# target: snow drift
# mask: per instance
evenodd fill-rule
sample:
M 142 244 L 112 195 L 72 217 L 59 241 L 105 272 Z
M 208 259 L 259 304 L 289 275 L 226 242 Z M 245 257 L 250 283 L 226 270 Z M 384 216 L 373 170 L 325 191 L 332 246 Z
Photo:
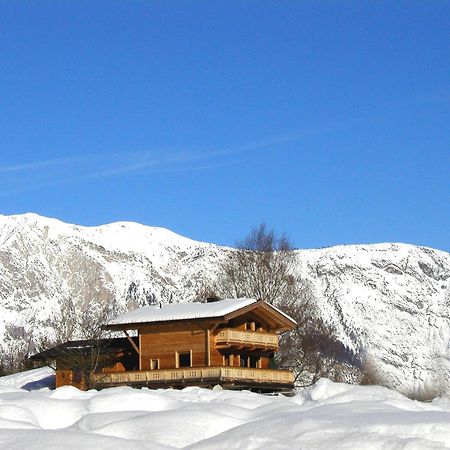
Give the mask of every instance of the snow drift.
M 243 449 L 288 449 L 297 448 L 320 449 L 378 448 L 405 449 L 450 448 L 450 400 L 437 399 L 430 403 L 421 403 L 407 398 L 398 393 L 382 387 L 365 387 L 334 383 L 324 379 L 293 397 L 271 396 L 239 391 L 214 391 L 197 388 L 187 388 L 181 391 L 138 389 L 123 387 L 84 392 L 70 386 L 61 387 L 53 391 L 46 389 L 30 392 L 19 389 L 23 382 L 39 384 L 40 378 L 48 378 L 48 368 L 0 378 L 0 448 L 10 449 L 73 448 L 109 449 L 112 445 L 122 449 L 216 449 L 220 448 Z

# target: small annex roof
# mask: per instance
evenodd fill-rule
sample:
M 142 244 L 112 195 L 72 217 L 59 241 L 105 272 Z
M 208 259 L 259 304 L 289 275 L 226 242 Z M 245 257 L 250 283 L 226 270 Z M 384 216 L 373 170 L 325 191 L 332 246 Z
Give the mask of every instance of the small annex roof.
M 143 307 L 130 311 L 111 320 L 103 326 L 106 329 L 119 329 L 126 326 L 129 328 L 133 325 L 185 320 L 206 319 L 222 318 L 227 317 L 241 310 L 253 309 L 263 304 L 272 309 L 275 313 L 280 315 L 286 320 L 295 326 L 295 321 L 277 308 L 264 302 L 249 298 L 240 298 L 238 299 L 225 299 L 212 302 L 203 303 L 197 302 L 171 304 L 159 306 L 149 306 Z
M 94 339 L 70 341 L 52 347 L 38 353 L 36 353 L 29 357 L 30 360 L 45 360 L 57 357 L 66 356 L 70 354 L 82 354 L 90 351 L 94 348 L 102 348 L 104 353 L 108 349 L 116 350 L 130 347 L 130 341 L 126 338 L 106 338 L 102 339 Z M 138 337 L 130 337 L 137 344 Z

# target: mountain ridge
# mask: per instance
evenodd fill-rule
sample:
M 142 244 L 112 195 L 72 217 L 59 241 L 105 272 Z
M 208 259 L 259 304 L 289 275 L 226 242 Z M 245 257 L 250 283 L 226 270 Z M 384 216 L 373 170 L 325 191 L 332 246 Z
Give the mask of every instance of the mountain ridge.
M 43 216 L 37 213 L 31 212 L 17 214 L 7 215 L 0 214 L 0 222 L 2 218 L 4 219 L 34 219 L 37 221 L 46 221 L 67 227 L 71 227 L 78 230 L 83 230 L 92 231 L 115 227 L 138 227 L 147 230 L 154 230 L 160 232 L 166 232 L 169 234 L 194 243 L 201 244 L 211 245 L 223 248 L 233 249 L 233 246 L 224 245 L 193 239 L 173 231 L 165 227 L 148 225 L 133 221 L 120 220 L 112 222 L 108 222 L 96 225 L 89 225 L 73 224 L 60 219 Z M 294 251 L 316 251 L 349 247 L 362 247 L 392 245 L 410 246 L 416 248 L 429 249 L 437 252 L 441 252 L 446 254 L 450 254 L 448 251 L 421 244 L 416 244 L 399 241 L 382 241 L 384 242 L 363 243 L 344 243 L 320 247 L 294 248 Z

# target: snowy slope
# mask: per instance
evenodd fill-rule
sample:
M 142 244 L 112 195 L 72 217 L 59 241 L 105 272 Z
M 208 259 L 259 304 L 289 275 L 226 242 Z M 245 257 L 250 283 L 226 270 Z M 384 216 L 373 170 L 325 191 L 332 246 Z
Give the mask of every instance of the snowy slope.
M 450 257 L 448 253 L 427 248 L 403 244 L 379 244 L 340 246 L 318 250 L 299 251 L 299 271 L 303 277 L 309 279 L 315 287 L 323 316 L 337 327 L 341 340 L 351 347 L 361 347 L 367 354 L 378 372 L 389 386 L 408 393 L 431 393 L 443 377 L 449 379 L 450 341 Z
M 113 302 L 122 310 L 142 304 L 145 297 L 154 296 L 163 302 L 193 300 L 205 281 L 214 276 L 217 264 L 231 249 L 194 241 L 175 234 L 165 229 L 124 222 L 95 227 L 81 227 L 31 214 L 13 216 L 0 216 L 0 337 L 15 336 L 3 345 L 9 348 L 15 343 L 32 341 L 49 332 L 48 321 L 58 313 L 61 303 L 70 298 L 85 298 L 93 302 Z M 413 393 L 430 391 L 442 377 L 446 378 L 448 369 L 450 330 L 449 303 L 450 255 L 446 252 L 404 244 L 342 245 L 323 249 L 297 251 L 299 274 L 312 282 L 324 319 L 334 324 L 343 343 L 365 351 L 377 371 L 389 385 L 404 392 Z
M 60 300 L 77 297 L 83 297 L 117 302 L 122 306 L 134 300 L 138 303 L 145 294 L 153 294 L 162 301 L 178 300 L 189 300 L 203 284 L 203 274 L 209 273 L 213 261 L 217 261 L 223 254 L 223 250 L 214 245 L 196 242 L 177 235 L 165 229 L 148 227 L 133 223 L 119 223 L 90 228 L 71 225 L 31 214 L 16 216 L 0 216 L 0 337 L 4 331 L 5 322 L 20 327 L 33 322 L 42 325 L 59 307 Z
M 123 387 L 84 392 L 68 385 L 52 391 L 47 389 L 29 392 L 13 387 L 12 376 L 7 386 L 0 377 L 0 448 L 9 449 L 76 449 L 80 448 L 101 449 L 175 449 L 283 449 L 303 448 L 312 449 L 423 449 L 450 448 L 450 400 L 437 399 L 430 403 L 415 402 L 398 393 L 382 387 L 364 387 L 333 383 L 324 379 L 293 397 L 269 396 L 243 391 L 213 391 L 194 387 L 181 390 L 154 390 Z M 35 378 L 37 384 L 41 375 L 36 371 L 32 374 L 17 374 L 19 380 Z

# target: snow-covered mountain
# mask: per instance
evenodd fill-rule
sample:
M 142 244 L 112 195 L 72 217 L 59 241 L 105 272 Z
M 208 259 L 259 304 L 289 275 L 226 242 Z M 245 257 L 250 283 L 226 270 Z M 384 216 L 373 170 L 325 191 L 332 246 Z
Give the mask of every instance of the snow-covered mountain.
M 33 214 L 0 217 L 0 339 L 5 347 L 13 344 L 18 338 L 28 342 L 48 333 L 48 322 L 59 313 L 61 304 L 70 299 L 87 299 L 93 302 L 112 302 L 122 309 L 129 305 L 138 305 L 143 298 L 153 296 L 162 301 L 186 301 L 194 299 L 206 281 L 214 277 L 217 264 L 231 249 L 187 239 L 164 229 L 123 222 L 96 227 L 84 227 L 67 224 Z M 439 250 L 403 244 L 377 244 L 373 245 L 351 245 L 312 250 L 297 250 L 298 272 L 302 277 L 311 281 L 324 318 L 335 326 L 341 340 L 350 347 L 363 348 L 377 373 L 382 376 L 388 385 L 407 393 L 428 391 L 449 374 L 447 367 L 450 356 L 450 298 L 449 294 L 450 254 Z
M 311 280 L 316 291 L 323 317 L 335 325 L 342 340 L 350 347 L 362 347 L 377 378 L 381 377 L 386 385 L 405 393 L 423 396 L 431 395 L 450 379 L 450 254 L 429 248 L 403 244 L 387 244 L 338 246 L 326 249 L 298 251 L 299 270 L 303 277 Z

